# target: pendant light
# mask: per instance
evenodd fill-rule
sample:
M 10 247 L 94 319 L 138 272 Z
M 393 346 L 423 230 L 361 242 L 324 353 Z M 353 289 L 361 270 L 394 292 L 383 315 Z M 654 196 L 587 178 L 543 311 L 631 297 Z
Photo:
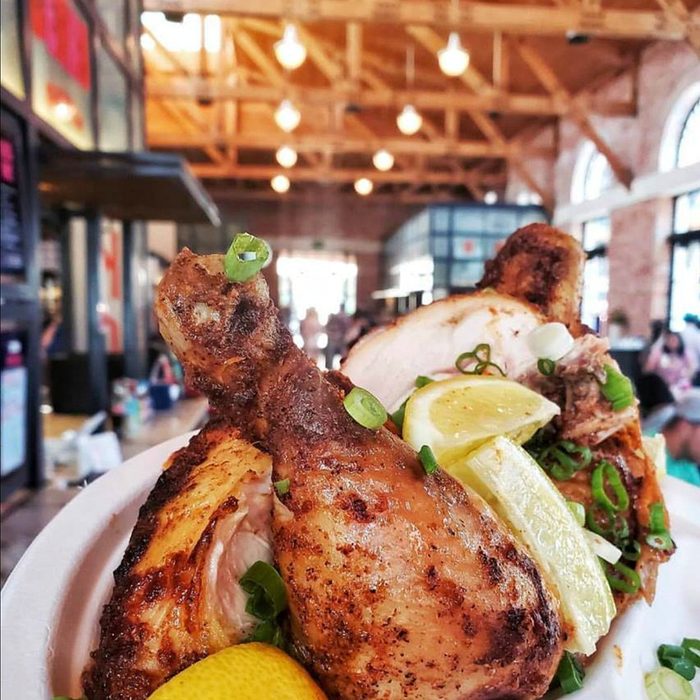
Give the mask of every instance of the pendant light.
M 438 60 L 441 71 L 446 75 L 452 77 L 456 77 L 464 73 L 469 65 L 470 57 L 469 52 L 462 47 L 458 33 L 454 31 L 450 33 L 446 47 L 443 48 L 438 51 Z
M 289 99 L 283 99 L 274 114 L 274 118 L 275 122 L 279 128 L 288 133 L 292 132 L 299 125 L 301 118 L 300 112 Z
M 373 156 L 373 163 L 376 169 L 383 172 L 389 171 L 394 166 L 394 157 L 387 149 L 381 148 Z
M 302 65 L 306 58 L 307 53 L 306 49 L 299 39 L 298 32 L 296 26 L 290 23 L 285 26 L 282 38 L 274 44 L 274 51 L 278 62 L 285 68 L 292 71 Z
M 273 190 L 278 193 L 282 194 L 287 192 L 290 188 L 290 181 L 288 177 L 282 174 L 278 174 L 271 179 L 270 183 Z
M 276 159 L 279 165 L 285 168 L 291 168 L 296 164 L 298 156 L 296 150 L 290 146 L 284 145 L 276 150 Z
M 357 193 L 362 196 L 368 196 L 372 191 L 374 186 L 372 181 L 369 178 L 364 177 L 357 179 L 354 183 L 354 188 Z
M 411 103 L 405 105 L 397 117 L 396 122 L 399 129 L 405 135 L 413 135 L 422 127 L 422 117 Z M 409 89 L 413 86 L 415 70 L 415 63 L 414 48 L 411 44 L 407 49 L 406 62 L 406 82 Z

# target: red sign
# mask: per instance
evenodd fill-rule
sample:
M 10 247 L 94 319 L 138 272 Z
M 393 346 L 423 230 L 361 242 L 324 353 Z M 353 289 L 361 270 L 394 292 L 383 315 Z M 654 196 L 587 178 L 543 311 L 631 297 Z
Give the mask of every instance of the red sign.
M 12 185 L 16 185 L 15 156 L 14 147 L 12 143 L 9 139 L 3 138 L 0 141 L 0 177 L 2 181 Z
M 90 71 L 88 27 L 70 0 L 31 0 L 30 12 L 32 31 L 37 38 L 44 42 L 48 53 L 62 66 L 64 70 L 86 90 L 90 89 Z

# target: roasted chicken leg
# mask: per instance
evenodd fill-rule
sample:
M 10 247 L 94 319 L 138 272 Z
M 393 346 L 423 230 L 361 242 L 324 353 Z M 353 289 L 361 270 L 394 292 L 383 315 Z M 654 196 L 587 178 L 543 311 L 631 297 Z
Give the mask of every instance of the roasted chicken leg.
M 296 346 L 279 320 L 261 277 L 236 285 L 226 279 L 221 256 L 197 257 L 186 249 L 177 257 L 158 288 L 157 309 L 162 333 L 185 367 L 190 382 L 208 394 L 213 403 L 273 457 L 273 480 L 289 479 L 289 492 L 274 501 L 272 520 L 273 552 L 288 592 L 293 650 L 332 698 L 351 700 L 410 698 L 423 699 L 538 698 L 546 691 L 562 652 L 563 635 L 557 605 L 532 560 L 481 499 L 440 470 L 428 477 L 412 449 L 387 430 L 371 431 L 357 424 L 344 409 L 342 390 L 331 384 Z

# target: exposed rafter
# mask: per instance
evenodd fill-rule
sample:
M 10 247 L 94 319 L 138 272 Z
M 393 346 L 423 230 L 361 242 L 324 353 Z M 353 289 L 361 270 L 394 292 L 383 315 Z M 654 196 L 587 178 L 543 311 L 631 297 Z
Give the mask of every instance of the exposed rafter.
M 682 0 L 656 0 L 656 2 L 666 15 L 670 19 L 681 22 L 687 26 L 686 39 L 693 49 L 700 55 L 700 23 L 697 17 L 693 18 Z
M 448 28 L 455 27 L 491 34 L 496 31 L 518 34 L 561 36 L 570 31 L 596 36 L 625 38 L 684 40 L 688 33 L 688 24 L 665 12 L 634 9 L 600 8 L 591 10 L 581 4 L 554 7 L 548 4 L 531 5 L 461 1 L 458 6 L 431 0 L 303 0 L 292 2 L 286 0 L 153 0 L 144 0 L 144 9 L 151 10 L 259 17 L 287 18 L 305 21 L 373 22 L 383 24 L 422 25 Z
M 584 136 L 594 143 L 597 149 L 607 160 L 617 180 L 627 188 L 631 187 L 632 177 L 631 172 L 591 123 L 585 110 L 572 96 L 564 86 L 555 72 L 542 56 L 525 39 L 519 38 L 515 41 L 520 55 L 546 89 L 559 100 L 567 104 L 570 118 L 575 122 Z

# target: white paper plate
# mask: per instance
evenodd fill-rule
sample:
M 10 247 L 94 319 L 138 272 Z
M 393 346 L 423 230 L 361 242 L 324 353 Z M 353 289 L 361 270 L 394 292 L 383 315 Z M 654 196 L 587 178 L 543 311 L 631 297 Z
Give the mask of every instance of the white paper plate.
M 192 433 L 172 439 L 139 455 L 97 480 L 72 500 L 39 535 L 17 565 L 2 591 L 2 654 L 1 697 L 15 700 L 40 700 L 59 693 L 75 697 L 81 694 L 80 675 L 97 635 L 100 612 L 112 589 L 112 573 L 121 559 L 139 510 L 168 456 L 187 442 Z M 639 602 L 620 619 L 602 645 L 598 657 L 589 670 L 584 689 L 574 696 L 577 700 L 644 700 L 643 673 L 656 667 L 655 650 L 661 642 L 678 642 L 684 636 L 700 638 L 700 587 L 697 574 L 700 560 L 700 489 L 667 477 L 662 485 L 672 517 L 673 535 L 679 550 L 660 571 L 655 602 L 651 608 Z M 700 690 L 700 675 L 693 683 Z

